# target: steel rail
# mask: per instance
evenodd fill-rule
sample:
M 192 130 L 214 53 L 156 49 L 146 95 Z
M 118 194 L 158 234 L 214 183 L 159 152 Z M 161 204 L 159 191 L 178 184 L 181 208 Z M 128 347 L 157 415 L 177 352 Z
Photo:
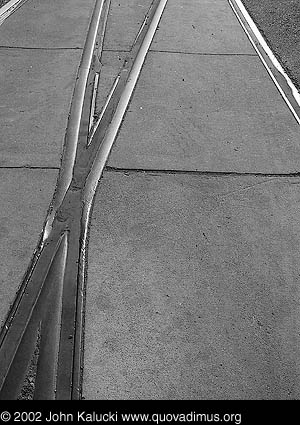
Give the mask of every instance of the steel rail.
M 71 222 L 80 223 L 80 208 L 69 221 L 61 217 L 66 214 L 69 199 L 62 205 L 66 197 L 73 173 L 73 169 L 78 147 L 80 129 L 83 119 L 84 104 L 88 103 L 85 99 L 88 89 L 89 76 L 92 72 L 92 65 L 97 64 L 97 54 L 98 45 L 102 47 L 101 37 L 104 33 L 110 0 L 96 0 L 81 62 L 78 72 L 78 76 L 73 96 L 66 135 L 62 162 L 62 166 L 53 200 L 50 207 L 50 212 L 45 223 L 42 237 L 34 254 L 33 258 L 0 333 L 0 399 L 14 399 L 18 397 L 29 365 L 32 349 L 36 343 L 34 336 L 40 321 L 44 323 L 45 334 L 51 335 L 49 321 L 39 306 L 47 303 L 47 286 L 57 286 L 53 280 L 57 274 L 64 276 L 62 300 L 73 296 L 73 311 L 76 307 L 76 295 L 78 257 L 80 238 L 80 228 Z M 68 344 L 70 349 L 62 349 L 60 341 L 51 341 L 60 346 L 59 351 L 46 353 L 39 357 L 38 372 L 35 389 L 34 398 L 79 398 L 78 385 L 80 373 L 77 373 L 77 381 L 74 386 L 76 394 L 73 394 L 73 380 L 74 382 L 72 344 Z M 61 311 L 61 320 L 54 325 L 60 329 L 60 340 L 64 339 L 64 346 L 73 332 L 74 320 L 65 327 L 69 336 L 63 335 L 63 322 L 65 313 Z M 64 350 L 69 357 L 67 374 L 62 370 L 59 384 L 58 356 L 64 357 Z M 55 376 L 52 380 L 52 386 L 44 379 L 38 379 L 43 375 L 49 364 L 53 364 L 52 371 Z M 66 284 L 67 267 L 72 262 L 74 267 L 69 276 L 73 274 L 73 284 Z M 46 312 L 51 316 L 60 316 L 57 307 Z M 67 249 L 66 265 L 62 263 L 60 259 L 64 254 Z M 45 341 L 44 346 L 48 345 L 48 340 L 42 337 L 41 342 Z M 62 239 L 64 243 L 64 250 L 60 249 Z M 82 205 L 79 198 L 76 205 Z M 56 225 L 54 230 L 52 226 L 54 220 Z M 41 311 L 38 316 L 35 311 Z M 61 268 L 60 273 L 55 269 Z M 73 250 L 69 249 L 73 244 Z M 67 310 L 71 307 L 65 306 Z
M 83 108 L 91 65 L 99 31 L 100 21 L 103 14 L 105 0 L 96 0 L 96 3 L 88 32 L 80 65 L 79 66 L 78 75 L 74 91 L 65 139 L 63 157 L 59 179 L 59 181 L 53 202 L 52 201 L 51 211 L 47 219 L 43 236 L 43 242 L 47 239 L 50 233 L 52 225 L 55 215 L 65 196 L 71 182 L 76 155 L 80 128 L 83 112 Z
M 108 128 L 104 139 L 98 151 L 86 182 L 86 189 L 84 192 L 84 200 L 86 208 L 90 208 L 99 179 L 100 179 L 112 147 L 117 135 L 128 106 L 130 100 L 135 87 L 147 54 L 149 49 L 157 27 L 165 7 L 168 0 L 161 0 L 150 23 L 149 28 L 139 50 L 124 89 L 121 95 L 116 111 Z M 145 25 L 144 22 L 142 25 L 142 31 Z
M 0 8 L 0 25 L 13 13 L 26 2 L 29 0 L 10 0 L 10 1 Z
M 0 399 L 14 399 L 19 395 L 32 358 L 37 357 L 37 369 L 34 378 L 34 399 L 79 399 L 81 394 L 84 330 L 84 307 L 86 276 L 86 261 L 90 215 L 95 192 L 109 154 L 120 127 L 161 16 L 168 0 L 153 0 L 141 28 L 118 76 L 97 123 L 97 127 L 90 138 L 90 127 L 91 113 L 94 113 L 95 91 L 95 75 L 100 72 L 98 45 L 102 47 L 109 2 L 104 0 L 105 8 L 101 17 L 96 39 L 100 35 L 99 43 L 95 43 L 89 70 L 85 79 L 85 95 L 80 101 L 80 112 L 77 116 L 80 122 L 76 122 L 76 152 L 71 152 L 72 160 L 65 159 L 64 164 L 68 163 L 70 168 L 60 177 L 68 175 L 59 194 L 64 194 L 59 205 L 57 195 L 47 231 L 37 251 L 38 253 L 29 269 L 21 291 L 10 312 L 0 335 L 0 360 L 2 367 L 0 371 Z
M 300 123 L 300 94 L 290 78 L 285 71 L 264 39 L 256 25 L 244 6 L 241 0 L 228 0 L 229 3 L 232 9 L 254 48 L 270 76 L 293 115 L 299 125 Z
M 76 320 L 78 325 L 77 342 L 78 347 L 83 348 L 83 327 L 84 315 L 85 283 L 86 274 L 89 225 L 91 217 L 92 206 L 96 190 L 100 180 L 111 149 L 116 138 L 121 125 L 146 57 L 159 22 L 168 0 L 153 0 L 133 44 L 130 54 L 125 58 L 123 67 L 120 70 L 111 89 L 98 119 L 95 124 L 92 134 L 88 136 L 86 148 L 90 153 L 88 163 L 77 163 L 78 168 L 84 167 L 89 170 L 84 182 L 82 200 L 83 204 L 81 226 L 82 232 L 80 254 L 81 273 L 78 285 L 77 310 L 77 316 Z M 75 352 L 82 355 L 81 364 L 83 364 L 83 349 L 77 349 Z M 84 155 L 79 155 L 80 159 L 84 158 Z

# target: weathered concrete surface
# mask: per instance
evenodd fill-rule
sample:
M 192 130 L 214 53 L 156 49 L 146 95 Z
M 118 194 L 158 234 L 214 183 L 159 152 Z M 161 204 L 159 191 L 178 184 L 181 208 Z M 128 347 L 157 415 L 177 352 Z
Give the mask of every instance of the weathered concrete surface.
M 112 88 L 116 78 L 120 70 L 123 66 L 125 58 L 129 54 L 126 52 L 108 52 L 106 51 L 102 53 L 101 62 L 102 66 L 101 69 L 97 95 L 96 100 L 96 114 L 100 115 L 101 111 L 105 104 L 107 98 Z
M 85 37 L 91 17 L 95 0 L 50 0 L 28 0 L 18 11 L 12 14 L 10 18 L 3 23 L 0 28 L 0 46 L 36 48 L 83 48 L 85 41 Z
M 190 53 L 231 54 L 254 54 L 254 51 L 238 21 L 226 0 L 173 0 L 168 2 L 152 45 L 151 50 L 166 51 L 172 51 Z
M 126 116 L 109 160 L 109 166 L 125 168 L 127 172 L 106 172 L 100 183 L 91 225 L 87 290 L 85 344 L 84 397 L 92 399 L 300 399 L 299 329 L 299 261 L 300 227 L 299 178 L 246 176 L 241 173 L 286 173 L 299 171 L 300 158 L 298 125 L 239 27 L 227 1 L 174 1 L 168 3 L 141 74 Z M 131 37 L 126 38 L 125 25 L 116 42 L 112 37 L 111 52 L 104 52 L 97 109 L 101 108 L 116 75 Z M 211 172 L 238 172 L 240 176 L 194 174 L 190 171 Z M 152 173 L 151 169 L 174 171 Z
M 0 326 L 6 315 L 10 304 L 13 300 L 16 292 L 26 271 L 28 265 L 39 238 L 50 202 L 55 188 L 55 184 L 58 172 L 55 170 L 48 170 L 0 169 L 0 203 L 1 207 L 0 212 L 0 236 L 1 240 L 0 247 L 1 264 L 0 271 Z
M 104 50 L 130 50 L 136 36 L 141 26 L 145 16 L 151 4 L 152 0 L 112 0 L 108 18 L 107 27 L 104 44 Z
M 237 53 L 254 54 L 253 49 L 232 11 L 228 6 L 227 2 L 223 0 L 173 0 L 168 2 L 152 45 L 151 49 L 177 51 L 189 53 Z M 146 13 L 151 3 L 149 0 L 130 0 L 124 1 L 112 0 L 104 46 L 104 50 L 129 51 Z
M 192 175 L 188 171 L 291 172 L 299 170 L 298 130 L 290 113 L 258 61 L 225 0 L 195 2 L 169 0 L 167 7 L 148 57 L 109 164 L 113 166 L 174 169 L 174 174 L 106 173 L 101 182 L 92 221 L 88 271 L 84 390 L 85 398 L 192 399 L 278 399 L 299 398 L 299 206 L 299 178 L 211 177 Z M 74 81 L 63 59 L 71 62 L 83 45 L 93 2 L 31 0 L 0 28 L 1 44 L 12 49 L 12 57 L 3 46 L 0 54 L 6 54 L 14 67 L 26 52 L 28 70 L 35 52 L 45 64 L 34 65 L 31 77 L 19 79 L 28 91 L 10 81 L 5 97 L 5 120 L 14 119 L 18 106 L 13 96 L 20 95 L 27 109 L 32 108 L 24 124 L 28 136 L 37 118 L 35 103 L 44 111 L 59 98 L 68 105 Z M 33 253 L 54 188 L 57 171 L 3 169 L 0 190 L 3 205 L 2 230 L 5 240 L 2 246 L 1 321 L 6 313 Z M 101 77 L 102 90 L 106 90 L 116 72 L 119 50 L 129 50 L 151 0 L 112 1 L 104 48 L 116 50 L 102 58 L 108 64 Z M 49 128 L 45 138 L 26 148 L 24 144 L 14 147 L 6 145 L 6 162 L 13 155 L 10 165 L 57 166 L 62 144 L 55 137 L 57 114 L 53 109 L 50 121 L 38 121 Z M 41 87 L 45 87 L 49 102 L 40 103 Z M 60 71 L 65 80 L 58 78 L 57 92 L 50 90 Z M 18 118 L 15 135 L 23 135 Z M 41 82 L 36 91 L 33 87 L 34 78 Z M 62 119 L 66 119 L 69 109 L 64 107 Z M 173 50 L 168 54 L 161 54 L 156 50 Z M 180 21 L 180 31 L 171 25 Z
M 1 117 L 0 136 L 0 166 L 21 166 L 25 165 L 46 166 L 60 166 L 60 162 L 69 112 L 79 63 L 81 56 L 81 51 L 53 51 L 9 49 L 0 49 L 0 73 L 5 84 L 0 84 L 0 105 Z
M 91 230 L 87 294 L 84 396 L 89 399 L 287 399 L 300 397 L 299 323 L 300 225 L 299 178 L 211 177 L 172 174 L 118 173 L 109 172 L 104 175 L 95 204 Z
M 28 0 L 25 4 L 9 17 L 0 27 L 0 72 L 2 79 L 6 83 L 1 85 L 0 92 L 1 124 L 0 128 L 1 152 L 0 166 L 21 166 L 26 165 L 59 167 L 61 158 L 68 117 L 78 68 L 80 61 L 95 0 L 90 0 L 83 2 L 79 0 L 67 0 L 63 2 L 56 0 L 50 2 L 45 0 Z
M 94 4 L 94 0 L 81 1 L 77 0 L 55 1 L 29 0 L 0 26 L 0 73 L 1 77 L 0 94 L 0 141 L 1 157 L 0 162 L 1 244 L 0 297 L 1 301 L 0 314 L 0 323 L 3 320 L 25 273 L 41 233 L 48 208 L 54 192 L 58 170 L 47 167 L 59 168 L 60 161 L 73 91 L 78 68 L 81 58 L 82 48 L 85 42 L 87 30 Z M 19 168 L 24 166 L 46 168 L 38 170 Z
M 299 172 L 300 156 L 300 129 L 257 56 L 209 56 L 151 52 L 148 56 L 119 135 L 112 152 L 109 162 L 110 166 L 128 168 L 250 172 L 274 173 Z M 113 62 L 108 55 L 105 62 Z

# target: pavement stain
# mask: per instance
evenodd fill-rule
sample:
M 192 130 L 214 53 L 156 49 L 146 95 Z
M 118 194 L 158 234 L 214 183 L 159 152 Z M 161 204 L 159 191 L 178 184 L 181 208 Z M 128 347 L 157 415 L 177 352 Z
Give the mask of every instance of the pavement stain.
M 8 237 L 10 233 L 10 230 L 8 226 L 7 225 L 8 222 L 7 219 L 3 218 L 0 221 L 0 239 L 4 239 Z M 1 222 L 3 222 L 6 224 L 1 224 Z
M 111 296 L 103 291 L 99 290 L 96 297 L 95 302 L 96 305 L 99 310 L 102 311 L 113 313 L 115 309 L 114 303 L 112 300 Z M 106 284 L 105 280 L 102 284 L 102 286 L 105 286 Z

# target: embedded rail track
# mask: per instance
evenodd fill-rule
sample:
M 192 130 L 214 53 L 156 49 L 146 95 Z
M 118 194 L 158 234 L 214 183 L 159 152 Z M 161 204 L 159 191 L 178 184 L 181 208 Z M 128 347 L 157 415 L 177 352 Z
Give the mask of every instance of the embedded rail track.
M 0 9 L 0 25 L 14 12 L 26 2 L 28 0 L 4 0 L 6 1 L 2 2 L 2 6 Z
M 228 1 L 241 25 L 265 67 L 270 76 L 292 113 L 299 125 L 300 123 L 300 95 L 293 83 L 269 47 L 260 33 L 254 22 L 248 13 L 241 0 L 228 0 Z
M 97 0 L 80 65 L 66 134 L 64 155 L 56 190 L 38 247 L 0 334 L 0 399 L 17 399 L 21 392 L 27 375 L 31 372 L 34 383 L 33 399 L 77 399 L 81 397 L 84 327 L 84 307 L 89 224 L 95 192 L 111 149 L 120 127 L 158 24 L 168 0 L 153 0 L 128 55 L 115 80 L 100 116 L 94 119 L 95 102 L 101 67 L 101 55 L 110 4 L 110 0 Z M 300 123 L 300 107 L 299 94 L 263 41 L 239 0 L 228 0 L 236 15 L 298 123 Z
M 100 63 L 103 41 L 110 4 L 110 0 L 97 0 L 95 6 L 79 70 L 66 134 L 64 156 L 56 190 L 44 228 L 43 234 L 32 261 L 0 334 L 0 399 L 17 399 L 21 393 L 26 377 L 29 372 L 34 383 L 33 399 L 80 399 L 81 390 L 83 342 L 83 322 L 87 240 L 90 215 L 95 192 L 108 156 L 122 121 L 159 21 L 168 0 L 153 0 L 130 51 L 116 79 L 100 116 L 94 121 L 95 98 L 101 65 Z

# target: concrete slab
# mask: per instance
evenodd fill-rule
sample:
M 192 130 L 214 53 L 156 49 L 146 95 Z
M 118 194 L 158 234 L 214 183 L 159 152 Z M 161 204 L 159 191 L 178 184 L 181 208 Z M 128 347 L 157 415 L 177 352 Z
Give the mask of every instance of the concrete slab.
M 147 12 L 153 0 L 112 0 L 107 23 L 107 28 L 105 36 L 104 47 L 105 50 L 122 50 L 129 51 L 140 28 Z
M 112 88 L 116 78 L 121 68 L 128 53 L 124 52 L 103 52 L 101 59 L 101 64 L 102 64 L 98 86 L 98 90 L 96 100 L 96 114 L 100 115 L 103 108 Z
M 78 48 L 84 46 L 86 34 L 95 2 L 95 0 L 64 0 L 63 2 L 60 0 L 28 0 L 25 4 L 6 20 L 0 27 L 0 46 L 42 48 Z
M 70 107 L 79 63 L 82 51 L 44 51 L 38 50 L 8 49 L 2 48 L 0 52 L 0 72 L 2 80 L 6 82 L 0 86 L 0 95 L 1 125 L 0 129 L 1 151 L 0 166 L 20 166 L 27 165 L 50 166 L 59 166 Z
M 151 46 L 151 50 L 160 51 L 173 51 L 189 53 L 239 54 L 255 54 L 254 50 L 233 12 L 227 0 L 173 0 L 168 2 L 157 32 Z
M 300 131 L 299 126 L 257 56 L 213 56 L 150 52 L 147 58 L 122 127 L 109 161 L 110 166 L 128 168 L 194 170 L 277 173 L 298 172 L 300 163 Z
M 1 262 L 0 271 L 0 323 L 1 325 L 8 311 L 10 303 L 12 302 L 38 242 L 39 236 L 42 230 L 43 223 L 55 188 L 56 180 L 58 173 L 56 170 L 44 170 L 0 169 L 0 236 L 1 240 L 0 249 Z
M 109 173 L 104 174 L 95 203 L 89 246 L 89 264 L 87 292 L 84 386 L 84 396 L 88 399 L 298 399 L 300 395 L 299 326 L 300 309 L 299 300 L 300 201 L 299 178 L 216 177 L 139 173 Z

